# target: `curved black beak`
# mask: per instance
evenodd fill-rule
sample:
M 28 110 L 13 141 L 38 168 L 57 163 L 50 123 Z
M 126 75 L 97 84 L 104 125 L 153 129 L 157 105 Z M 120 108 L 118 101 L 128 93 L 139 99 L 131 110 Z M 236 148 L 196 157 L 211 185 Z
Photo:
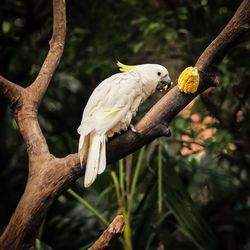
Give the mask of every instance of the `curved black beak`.
M 167 76 L 163 78 L 158 84 L 156 88 L 156 90 L 161 91 L 165 90 L 166 91 L 168 90 L 173 83 L 172 82 L 169 76 Z

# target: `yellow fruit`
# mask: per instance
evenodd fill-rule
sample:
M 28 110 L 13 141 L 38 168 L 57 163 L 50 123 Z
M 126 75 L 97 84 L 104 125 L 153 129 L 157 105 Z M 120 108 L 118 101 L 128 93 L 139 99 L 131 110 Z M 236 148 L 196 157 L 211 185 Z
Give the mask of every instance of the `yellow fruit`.
M 197 67 L 187 67 L 187 68 L 183 70 L 178 79 L 178 86 L 180 91 L 186 93 L 186 94 L 190 93 L 194 93 L 197 91 L 199 83 L 199 75 Z

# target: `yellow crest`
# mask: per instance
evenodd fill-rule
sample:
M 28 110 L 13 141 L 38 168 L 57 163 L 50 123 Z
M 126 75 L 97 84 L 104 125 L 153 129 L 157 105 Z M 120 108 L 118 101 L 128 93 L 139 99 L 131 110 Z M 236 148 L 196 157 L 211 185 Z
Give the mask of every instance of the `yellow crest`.
M 135 69 L 137 67 L 135 66 L 122 64 L 122 63 L 118 61 L 117 63 L 117 67 L 118 66 L 120 71 L 123 72 L 124 72 Z
M 199 83 L 199 75 L 197 67 L 187 67 L 187 68 L 183 70 L 178 79 L 178 86 L 180 91 L 186 93 L 194 93 L 197 91 Z

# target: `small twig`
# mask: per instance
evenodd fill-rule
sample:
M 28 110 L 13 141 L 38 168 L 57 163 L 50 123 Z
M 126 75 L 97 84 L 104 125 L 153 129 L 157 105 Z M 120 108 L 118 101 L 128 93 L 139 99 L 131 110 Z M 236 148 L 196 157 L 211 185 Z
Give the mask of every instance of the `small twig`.
M 125 224 L 124 219 L 122 215 L 117 215 L 109 226 L 102 234 L 97 240 L 89 249 L 90 250 L 101 250 L 106 249 L 119 234 L 123 233 L 125 226 Z

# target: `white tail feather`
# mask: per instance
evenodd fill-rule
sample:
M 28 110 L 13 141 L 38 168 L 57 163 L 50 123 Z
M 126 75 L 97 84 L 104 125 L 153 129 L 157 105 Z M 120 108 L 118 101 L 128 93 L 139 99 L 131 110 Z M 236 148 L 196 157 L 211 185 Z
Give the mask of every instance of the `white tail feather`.
M 102 135 L 101 142 L 101 147 L 99 159 L 99 163 L 98 174 L 102 174 L 106 168 L 106 136 L 104 135 Z
M 79 140 L 78 149 L 79 153 L 82 148 L 84 143 L 85 135 L 81 135 Z
M 105 170 L 106 166 L 106 160 L 105 139 L 105 135 L 101 135 L 96 133 L 91 133 L 90 136 L 90 141 L 89 145 L 88 157 L 86 167 L 84 182 L 84 187 L 88 187 L 95 181 L 97 174 L 101 173 Z
M 77 132 L 80 134 L 79 144 L 78 145 L 78 149 L 80 160 L 80 165 L 82 166 L 83 159 L 85 154 L 88 151 L 89 143 L 90 138 L 89 140 L 90 135 L 89 135 L 92 129 L 86 126 L 85 127 L 81 124 L 78 128 Z
M 87 135 L 81 135 L 80 137 L 78 149 L 79 150 L 78 153 L 79 151 L 80 162 L 81 168 L 82 166 L 82 164 L 84 156 L 86 153 L 87 151 L 88 153 L 89 141 L 89 137 L 91 136 Z

